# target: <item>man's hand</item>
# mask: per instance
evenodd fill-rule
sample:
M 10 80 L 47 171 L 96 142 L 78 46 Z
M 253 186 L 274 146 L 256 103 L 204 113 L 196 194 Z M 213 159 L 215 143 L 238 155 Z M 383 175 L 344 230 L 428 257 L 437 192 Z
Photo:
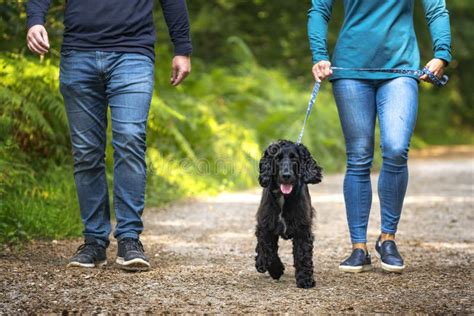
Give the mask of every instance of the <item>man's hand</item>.
M 27 37 L 27 45 L 30 50 L 34 53 L 41 55 L 43 55 L 47 53 L 50 47 L 48 36 L 47 32 L 43 25 L 34 25 L 28 30 Z
M 313 65 L 312 72 L 314 77 L 317 82 L 320 82 L 326 78 L 332 75 L 333 71 L 331 69 L 331 63 L 328 61 L 321 61 Z
M 177 86 L 178 85 L 183 81 L 190 72 L 191 70 L 191 61 L 190 56 L 176 56 L 173 58 L 172 65 L 172 76 L 170 82 L 173 86 Z
M 440 78 L 442 77 L 444 73 L 444 69 L 446 65 L 444 61 L 440 59 L 434 58 L 427 63 L 425 67 L 437 77 Z M 431 82 L 429 78 L 425 73 L 424 75 L 420 76 L 420 80 L 426 81 L 427 82 Z

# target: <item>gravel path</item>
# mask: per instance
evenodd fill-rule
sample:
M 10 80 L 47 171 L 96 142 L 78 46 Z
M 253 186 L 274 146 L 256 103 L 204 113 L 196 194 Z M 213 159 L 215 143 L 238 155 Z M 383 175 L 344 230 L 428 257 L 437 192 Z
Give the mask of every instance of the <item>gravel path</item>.
M 260 199 L 260 190 L 256 190 L 179 203 L 163 210 L 148 209 L 145 216 L 146 230 L 142 240 L 153 265 L 152 271 L 141 273 L 124 273 L 111 264 L 103 269 L 82 270 L 65 268 L 68 259 L 82 240 L 69 240 L 49 242 L 33 242 L 21 251 L 2 250 L 0 257 L 0 314 L 63 312 L 103 313 L 130 312 L 153 313 L 170 312 L 254 313 L 282 312 L 419 313 L 474 313 L 473 277 L 474 239 L 474 156 L 471 152 L 457 157 L 420 158 L 409 161 L 411 178 L 398 236 L 399 246 L 408 266 L 405 273 L 401 275 L 383 273 L 377 260 L 375 271 L 358 274 L 342 274 L 337 269 L 338 262 L 349 253 L 350 247 L 341 189 L 343 175 L 327 175 L 322 184 L 312 187 L 313 204 L 317 211 L 315 230 L 316 239 L 315 266 L 316 288 L 308 290 L 297 289 L 295 285 L 290 242 L 282 241 L 280 252 L 286 267 L 285 275 L 278 282 L 256 272 L 254 266 L 254 216 Z M 370 248 L 377 237 L 379 224 L 379 206 L 375 191 L 373 209 L 369 229 Z M 115 259 L 116 248 L 114 241 L 108 251 L 110 263 Z

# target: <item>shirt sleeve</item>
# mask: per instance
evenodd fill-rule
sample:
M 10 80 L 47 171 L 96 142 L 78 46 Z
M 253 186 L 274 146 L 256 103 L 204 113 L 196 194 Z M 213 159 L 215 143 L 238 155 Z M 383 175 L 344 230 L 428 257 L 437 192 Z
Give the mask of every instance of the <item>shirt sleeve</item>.
M 316 63 L 322 60 L 329 60 L 329 56 L 327 48 L 327 42 L 328 24 L 331 17 L 332 9 L 334 0 L 312 0 L 312 6 L 308 13 L 308 34 L 312 56 L 313 63 Z
M 451 51 L 451 40 L 450 23 L 449 14 L 444 0 L 424 0 L 422 1 L 426 19 L 430 32 L 433 46 L 434 56 L 436 58 L 443 59 L 448 63 L 452 60 Z
M 188 11 L 185 0 L 160 0 L 164 16 L 169 32 L 172 43 L 173 42 L 175 55 L 190 55 L 192 52 L 192 46 L 190 36 L 190 27 Z
M 45 21 L 45 17 L 47 12 L 48 11 L 51 0 L 29 0 L 26 7 L 27 17 L 27 27 L 28 29 L 33 26 L 36 25 L 44 25 Z

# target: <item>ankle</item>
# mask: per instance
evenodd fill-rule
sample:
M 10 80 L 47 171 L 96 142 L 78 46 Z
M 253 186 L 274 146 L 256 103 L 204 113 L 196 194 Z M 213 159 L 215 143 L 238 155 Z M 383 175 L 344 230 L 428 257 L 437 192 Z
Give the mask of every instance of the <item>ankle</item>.
M 395 240 L 395 234 L 383 233 L 381 233 L 380 238 L 381 242 L 383 242 L 387 240 Z
M 367 244 L 365 243 L 354 243 L 352 244 L 352 248 L 353 250 L 357 249 L 361 249 L 364 250 L 365 254 L 366 253 L 368 252 L 367 248 Z

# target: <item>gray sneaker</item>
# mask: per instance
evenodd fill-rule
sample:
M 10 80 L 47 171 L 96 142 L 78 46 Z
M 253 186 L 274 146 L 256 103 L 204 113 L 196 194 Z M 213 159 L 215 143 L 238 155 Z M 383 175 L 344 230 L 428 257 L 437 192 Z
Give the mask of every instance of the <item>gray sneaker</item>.
M 150 266 L 149 260 L 144 254 L 144 249 L 142 244 L 139 239 L 129 238 L 124 238 L 118 242 L 118 253 L 117 257 L 116 262 L 122 269 L 130 271 L 144 271 L 149 270 Z
M 67 267 L 73 267 L 90 268 L 99 267 L 103 266 L 107 264 L 106 255 L 106 248 L 98 243 L 90 241 L 86 241 L 80 246 L 79 246 L 75 254 L 71 259 Z

